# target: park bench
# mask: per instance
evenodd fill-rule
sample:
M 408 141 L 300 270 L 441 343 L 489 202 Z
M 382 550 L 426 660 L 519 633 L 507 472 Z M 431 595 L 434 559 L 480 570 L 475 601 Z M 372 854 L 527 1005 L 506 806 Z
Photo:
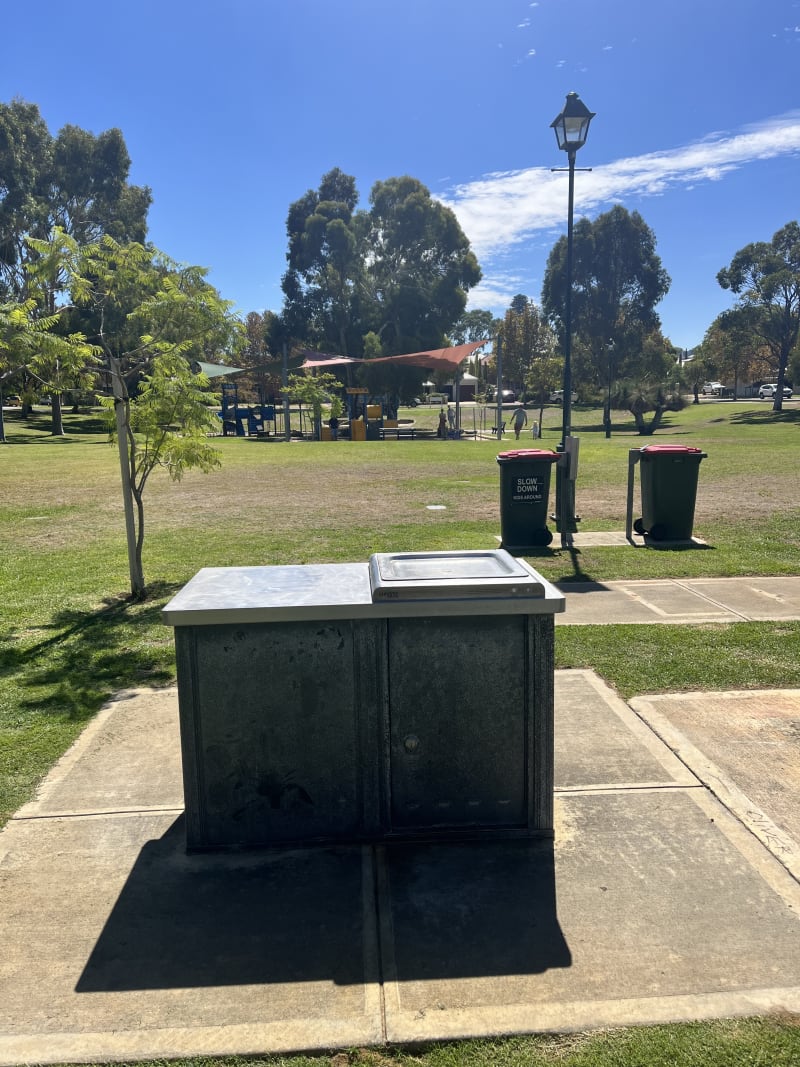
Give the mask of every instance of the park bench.
M 393 426 L 395 427 L 387 426 L 382 427 L 380 431 L 380 437 L 382 441 L 389 437 L 393 437 L 398 440 L 402 438 L 407 438 L 414 439 L 416 435 L 415 427 L 408 425 Z

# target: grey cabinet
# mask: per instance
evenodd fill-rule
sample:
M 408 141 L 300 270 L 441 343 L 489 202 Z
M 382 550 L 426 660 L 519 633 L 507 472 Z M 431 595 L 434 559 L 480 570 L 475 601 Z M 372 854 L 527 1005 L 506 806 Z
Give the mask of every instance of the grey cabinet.
M 446 605 L 379 605 L 365 602 L 361 583 L 333 607 L 324 601 L 298 609 L 269 599 L 270 582 L 283 586 L 282 568 L 260 568 L 265 587 L 248 610 L 233 612 L 219 596 L 196 600 L 197 588 L 168 605 L 164 616 L 175 628 L 188 848 L 196 850 L 472 833 L 548 834 L 552 832 L 553 613 L 564 600 L 555 592 L 546 611 L 541 602 L 510 606 L 506 614 L 496 602 L 469 605 L 456 612 Z M 337 567 L 322 577 L 335 583 Z

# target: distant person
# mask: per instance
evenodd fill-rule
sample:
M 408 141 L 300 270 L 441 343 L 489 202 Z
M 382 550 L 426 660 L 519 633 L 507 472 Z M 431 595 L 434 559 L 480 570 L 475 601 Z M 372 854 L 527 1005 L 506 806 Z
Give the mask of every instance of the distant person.
M 451 432 L 455 430 L 455 414 L 452 405 L 448 405 L 447 410 L 447 417 L 449 428 Z
M 446 438 L 447 432 L 447 416 L 444 408 L 440 409 L 437 433 L 437 438 Z
M 334 415 L 329 418 L 328 423 L 330 430 L 331 440 L 335 442 L 338 438 L 339 418 Z
M 527 415 L 522 404 L 519 404 L 515 410 L 512 417 L 512 423 L 515 434 L 515 438 L 519 439 L 521 431 L 527 423 Z

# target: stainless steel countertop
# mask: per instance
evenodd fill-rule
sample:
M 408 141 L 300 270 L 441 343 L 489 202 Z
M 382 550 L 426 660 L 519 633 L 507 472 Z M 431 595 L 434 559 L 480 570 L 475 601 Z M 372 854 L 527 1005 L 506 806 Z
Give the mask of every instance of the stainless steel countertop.
M 540 597 L 444 598 L 373 602 L 368 562 L 359 563 L 218 568 L 205 568 L 199 571 L 165 607 L 162 613 L 162 621 L 172 626 L 224 625 L 268 622 L 417 617 L 431 616 L 532 615 L 554 614 L 565 610 L 565 596 L 530 567 L 524 565 L 543 585 L 544 595 Z

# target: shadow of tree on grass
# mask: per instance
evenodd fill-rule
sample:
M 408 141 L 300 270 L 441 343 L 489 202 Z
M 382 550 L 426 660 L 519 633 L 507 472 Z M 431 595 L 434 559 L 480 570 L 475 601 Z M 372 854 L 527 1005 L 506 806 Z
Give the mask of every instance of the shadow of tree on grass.
M 800 409 L 795 408 L 774 412 L 770 403 L 765 409 L 756 411 L 750 410 L 737 413 L 730 416 L 729 420 L 731 424 L 739 425 L 762 426 L 769 424 L 780 423 L 788 425 L 800 424 Z
M 72 721 L 84 721 L 96 713 L 114 691 L 143 685 L 162 686 L 174 681 L 174 655 L 172 630 L 159 621 L 163 604 L 181 585 L 161 583 L 150 587 L 148 600 L 143 603 L 120 599 L 108 602 L 100 609 L 84 611 L 68 609 L 55 613 L 50 622 L 38 629 L 49 635 L 30 644 L 17 637 L 14 644 L 0 650 L 0 668 L 16 691 L 16 712 L 53 716 Z

